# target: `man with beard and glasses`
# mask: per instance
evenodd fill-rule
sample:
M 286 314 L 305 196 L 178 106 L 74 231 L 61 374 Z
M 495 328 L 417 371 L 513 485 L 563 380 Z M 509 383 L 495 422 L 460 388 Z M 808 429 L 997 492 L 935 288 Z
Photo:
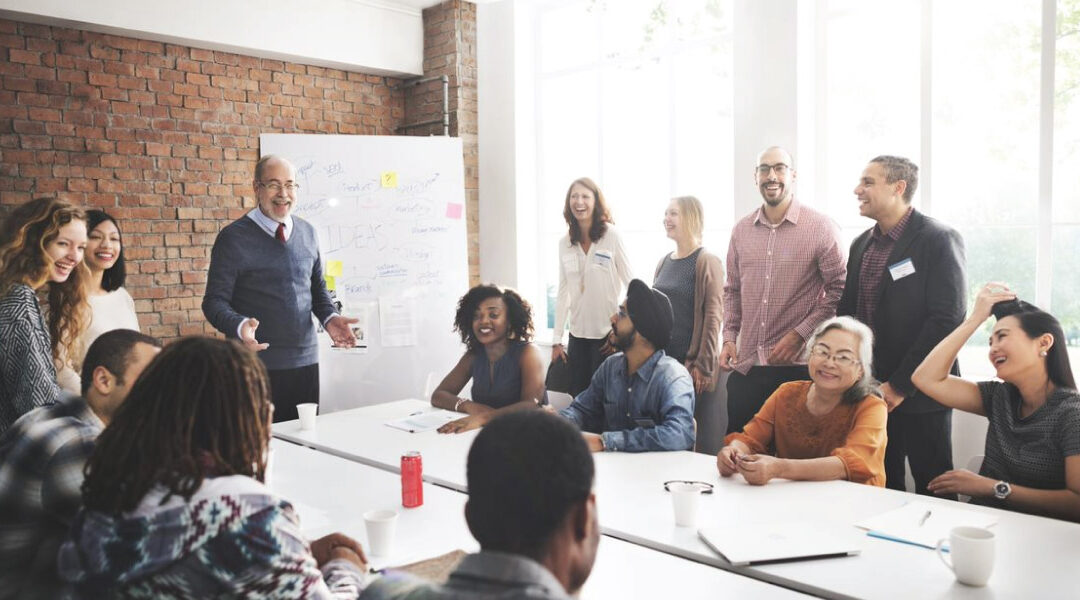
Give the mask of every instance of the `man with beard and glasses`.
M 796 174 L 791 155 L 780 147 L 769 147 L 758 156 L 755 179 L 764 201 L 761 207 L 739 221 L 732 230 L 727 259 L 727 275 L 723 297 L 725 312 L 720 359 L 721 370 L 732 371 L 727 383 L 727 433 L 740 432 L 778 386 L 789 381 L 810 379 L 802 354 L 805 341 L 820 323 L 834 316 L 844 288 L 846 268 L 838 227 L 834 221 L 796 200 L 793 191 Z
M 662 292 L 650 288 L 639 279 L 630 281 L 626 299 L 611 318 L 614 343 L 619 352 L 606 359 L 593 376 L 590 385 L 560 414 L 580 427 L 591 452 L 618 451 L 631 452 L 689 450 L 694 446 L 695 436 L 693 418 L 695 399 L 692 379 L 684 366 L 663 351 L 670 340 L 673 321 L 673 315 L 669 299 Z

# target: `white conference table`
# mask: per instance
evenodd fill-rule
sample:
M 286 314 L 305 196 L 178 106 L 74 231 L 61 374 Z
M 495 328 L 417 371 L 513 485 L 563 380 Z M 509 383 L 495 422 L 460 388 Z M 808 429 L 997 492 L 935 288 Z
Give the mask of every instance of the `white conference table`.
M 596 455 L 599 516 L 603 533 L 647 547 L 817 595 L 841 598 L 966 598 L 1073 597 L 1074 578 L 1071 569 L 1080 564 L 1080 525 L 973 505 L 968 509 L 996 513 L 997 555 L 994 573 L 987 588 L 973 588 L 959 584 L 931 550 L 865 536 L 853 523 L 916 499 L 957 506 L 949 501 L 841 481 L 825 482 L 775 481 L 760 487 L 749 486 L 739 477 L 720 479 L 713 457 L 690 452 L 632 453 L 602 453 Z M 433 432 L 411 434 L 385 426 L 385 422 L 431 407 L 426 401 L 404 400 L 319 416 L 315 432 L 300 432 L 297 421 L 275 424 L 273 434 L 359 462 L 396 472 L 402 451 L 418 449 L 423 453 L 425 480 L 465 491 L 465 459 L 475 432 L 447 436 Z M 789 521 L 827 523 L 861 538 L 863 550 L 859 556 L 739 568 L 733 567 L 704 544 L 693 529 L 675 527 L 669 495 L 662 488 L 663 481 L 681 479 L 700 480 L 715 484 L 715 494 L 702 496 L 699 527 L 734 519 L 749 522 Z
M 478 545 L 469 532 L 464 517 L 465 494 L 430 484 L 424 484 L 424 505 L 407 510 L 400 505 L 400 477 L 396 474 L 279 440 L 272 440 L 273 455 L 270 482 L 273 491 L 292 502 L 299 513 L 304 534 L 311 540 L 333 532 L 342 532 L 356 539 L 369 549 L 362 516 L 365 511 L 375 509 L 393 509 L 399 511 L 394 550 L 389 556 L 368 556 L 372 567 L 377 569 L 414 562 L 460 549 L 469 552 L 478 551 Z M 586 599 L 619 598 L 659 598 L 673 593 L 682 598 L 714 598 L 720 592 L 738 597 L 781 599 L 805 597 L 788 589 L 723 571 L 669 554 L 659 552 L 614 538 L 602 536 L 594 569 L 579 596 Z

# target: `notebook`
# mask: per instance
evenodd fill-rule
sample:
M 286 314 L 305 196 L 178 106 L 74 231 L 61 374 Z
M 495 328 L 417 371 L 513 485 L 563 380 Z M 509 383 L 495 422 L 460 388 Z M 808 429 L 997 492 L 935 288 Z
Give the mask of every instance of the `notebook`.
M 897 508 L 860 521 L 856 526 L 867 530 L 867 534 L 871 536 L 928 548 L 935 548 L 938 541 L 949 537 L 949 533 L 954 527 L 969 526 L 984 528 L 993 526 L 998 520 L 996 515 L 971 509 L 960 503 L 946 503 L 942 502 L 930 503 L 916 500 L 907 503 Z
M 698 535 L 715 551 L 734 566 L 742 566 L 856 555 L 861 552 L 861 536 L 851 526 L 798 522 L 771 522 L 767 523 L 732 523 L 722 526 L 701 528 Z
M 435 410 L 428 412 L 423 412 L 410 415 L 407 417 L 390 421 L 385 423 L 387 426 L 412 433 L 424 432 L 434 430 L 451 421 L 462 418 L 467 415 L 444 410 Z

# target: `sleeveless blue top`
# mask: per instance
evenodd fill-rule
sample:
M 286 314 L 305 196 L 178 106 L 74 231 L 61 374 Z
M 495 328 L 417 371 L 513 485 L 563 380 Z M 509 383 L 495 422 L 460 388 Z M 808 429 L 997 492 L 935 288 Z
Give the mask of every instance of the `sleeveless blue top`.
M 521 398 L 522 375 L 520 365 L 521 354 L 529 343 L 518 340 L 511 340 L 506 353 L 493 364 L 489 361 L 483 346 L 475 351 L 471 372 L 472 380 L 471 397 L 473 401 L 498 409 L 518 402 Z

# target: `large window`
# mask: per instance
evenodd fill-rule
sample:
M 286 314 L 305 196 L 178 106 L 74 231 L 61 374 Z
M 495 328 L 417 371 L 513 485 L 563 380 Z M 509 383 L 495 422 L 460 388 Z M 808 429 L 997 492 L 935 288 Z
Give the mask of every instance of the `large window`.
M 651 282 L 653 269 L 663 254 L 673 249 L 660 223 L 670 197 L 695 194 L 706 205 L 706 244 L 716 252 L 724 252 L 731 223 L 732 163 L 731 13 L 728 0 L 620 0 L 616 2 L 578 0 L 540 4 L 537 23 L 537 142 L 539 250 L 542 280 L 548 296 L 548 327 L 552 325 L 557 282 L 557 241 L 568 231 L 561 212 L 569 183 L 582 175 L 594 179 L 605 194 L 629 252 L 634 275 Z
M 803 16 L 799 31 L 814 33 L 816 51 L 805 67 L 816 69 L 817 126 L 812 130 L 813 141 L 799 145 L 811 150 L 816 177 L 815 203 L 840 223 L 848 240 L 873 223 L 858 216 L 851 191 L 864 164 L 878 153 L 908 156 L 921 166 L 921 179 L 914 206 L 960 230 L 966 243 L 969 307 L 980 287 L 991 280 L 1008 282 L 1024 298 L 1053 311 L 1065 324 L 1071 354 L 1080 353 L 1080 272 L 1071 265 L 1080 248 L 1080 186 L 1070 166 L 1080 159 L 1080 103 L 1074 101 L 1080 80 L 1080 0 L 1063 0 L 1057 3 L 1056 30 L 1043 15 L 1048 0 L 952 0 L 945 2 L 878 0 L 822 0 Z M 987 335 L 975 335 L 960 357 L 966 376 L 985 377 L 994 373 L 986 357 Z M 1043 71 L 1044 50 L 1056 44 L 1056 90 Z M 1053 169 L 1052 212 L 1047 183 Z M 1043 126 L 1048 115 L 1055 119 L 1053 128 Z M 802 156 L 804 170 L 810 157 Z
M 733 180 L 748 157 L 734 157 L 735 124 L 759 121 L 760 115 L 733 115 L 733 95 L 756 97 L 758 77 L 771 76 L 766 70 L 740 69 L 732 33 L 738 27 L 760 28 L 745 36 L 771 36 L 770 19 L 796 18 L 800 50 L 790 57 L 800 77 L 792 98 L 764 98 L 752 111 L 797 111 L 800 197 L 837 220 L 848 242 L 873 223 L 859 216 L 852 191 L 867 160 L 878 154 L 899 154 L 917 161 L 922 171 L 915 207 L 959 229 L 966 242 L 969 305 L 984 282 L 1001 279 L 1062 320 L 1071 354 L 1080 362 L 1080 269 L 1073 267 L 1080 248 L 1080 96 L 1080 0 L 816 0 L 800 4 L 738 5 L 754 16 L 742 24 L 733 18 L 731 0 L 569 0 L 539 3 L 536 25 L 536 127 L 540 277 L 552 298 L 557 280 L 556 242 L 567 230 L 560 211 L 568 182 L 583 175 L 595 178 L 609 199 L 629 248 L 635 273 L 648 281 L 658 258 L 672 247 L 659 226 L 664 206 L 673 195 L 696 194 L 706 205 L 706 244 L 722 256 L 734 217 Z M 993 373 L 986 356 L 986 335 L 978 334 L 964 351 L 965 374 L 981 378 Z

